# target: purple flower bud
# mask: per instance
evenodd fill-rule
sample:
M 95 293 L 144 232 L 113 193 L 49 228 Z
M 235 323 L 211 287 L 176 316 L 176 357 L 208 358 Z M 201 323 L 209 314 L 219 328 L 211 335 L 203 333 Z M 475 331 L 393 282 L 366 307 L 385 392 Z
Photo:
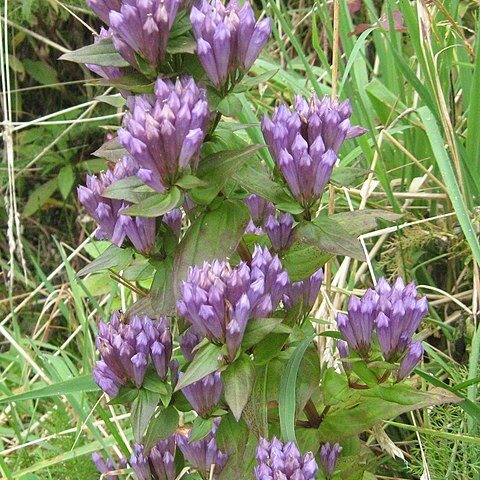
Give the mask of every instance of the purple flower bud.
M 92 460 L 99 471 L 102 475 L 102 478 L 106 480 L 115 480 L 118 478 L 118 474 L 104 475 L 107 473 L 113 471 L 122 469 L 126 467 L 127 461 L 125 457 L 120 458 L 118 462 L 118 468 L 114 462 L 111 458 L 107 458 L 107 462 L 97 451 L 92 454 Z
M 302 457 L 297 447 L 293 442 L 289 442 L 284 445 L 275 437 L 269 442 L 261 437 L 257 447 L 256 456 L 258 465 L 254 468 L 256 480 L 291 479 L 315 480 L 318 467 L 311 451 Z
M 343 341 L 339 340 L 337 344 L 338 351 L 340 356 L 342 359 L 349 358 L 350 356 L 349 348 L 347 343 Z M 342 361 L 342 364 L 344 369 L 346 373 L 348 373 L 352 371 L 352 364 L 353 363 L 349 362 Z
M 169 226 L 177 238 L 179 239 L 182 225 L 182 212 L 180 208 L 176 208 L 163 216 L 162 221 Z
M 223 385 L 221 381 L 219 372 L 215 372 L 192 384 L 182 389 L 182 392 L 188 401 L 199 416 L 205 417 L 212 413 L 218 405 L 223 389 Z
M 177 434 L 176 440 L 178 446 L 182 452 L 186 461 L 192 466 L 204 474 L 209 474 L 212 465 L 215 465 L 214 472 L 218 475 L 226 465 L 229 455 L 224 453 L 218 449 L 215 438 L 216 433 L 220 420 L 215 418 L 214 426 L 208 435 L 199 441 L 190 442 L 189 439 L 192 431 L 190 430 L 187 437 L 181 434 Z
M 176 476 L 176 471 L 174 458 L 175 456 L 175 435 L 171 435 L 167 440 L 157 442 L 150 451 L 149 456 L 151 470 L 154 475 L 155 480 L 175 480 Z
M 335 443 L 332 447 L 328 441 L 320 450 L 320 454 L 322 465 L 325 475 L 329 478 L 333 475 L 338 458 L 338 457 L 342 449 L 338 443 Z
M 307 279 L 297 282 L 291 283 L 288 294 L 284 298 L 284 303 L 287 308 L 292 308 L 302 299 L 304 308 L 309 310 L 313 307 L 318 296 L 323 279 L 323 270 L 319 269 Z
M 264 47 L 271 32 L 270 19 L 264 19 L 256 24 L 254 13 L 249 0 L 240 8 L 236 0 L 231 0 L 226 7 L 220 0 L 200 0 L 192 7 L 190 18 L 197 43 L 197 52 L 207 75 L 218 90 L 227 83 L 229 74 L 234 74 L 239 68 L 243 73 L 250 68 Z
M 156 68 L 159 62 L 166 58 L 168 36 L 174 22 L 181 0 L 88 0 L 89 6 L 110 26 L 113 33 L 113 42 L 120 54 L 134 67 L 138 67 L 133 51 L 146 60 L 152 68 Z
M 196 353 L 193 349 L 202 341 L 203 337 L 198 333 L 197 333 L 194 327 L 189 327 L 183 334 L 179 336 L 179 342 L 182 353 L 184 357 L 187 362 L 191 361 L 194 357 Z
M 337 100 L 332 101 L 326 96 L 321 102 L 314 94 L 309 104 L 300 96 L 296 97 L 294 110 L 290 111 L 284 104 L 276 108 L 271 120 L 266 115 L 262 120 L 262 128 L 266 142 L 293 196 L 302 203 L 307 204 L 311 201 L 320 198 L 330 177 L 337 158 L 337 154 L 344 140 L 362 134 L 365 130 L 351 129 L 350 124 L 350 110 L 345 102 L 339 105 Z
M 292 244 L 294 237 L 292 228 L 294 219 L 289 213 L 282 213 L 278 221 L 274 215 L 270 215 L 265 221 L 264 228 L 271 242 L 273 248 L 277 253 L 288 248 Z
M 205 90 L 198 88 L 193 79 L 189 77 L 177 78 L 175 83 L 167 79 L 158 79 L 155 85 L 155 94 L 130 96 L 127 100 L 128 111 L 124 118 L 124 128 L 119 129 L 118 137 L 120 142 L 130 153 L 140 167 L 137 174 L 146 184 L 163 193 L 171 187 L 190 163 L 193 171 L 198 165 L 200 148 L 208 125 L 209 115 Z
M 149 358 L 151 358 L 153 366 L 162 380 L 166 379 L 167 371 L 172 353 L 172 338 L 168 328 L 168 322 L 165 316 L 158 321 L 153 321 L 146 316 L 142 318 L 134 316 L 129 324 L 124 322 L 120 314 L 116 311 L 112 316 L 109 325 L 100 321 L 99 334 L 96 340 L 96 344 L 102 360 L 97 362 L 93 375 L 95 382 L 111 397 L 116 396 L 120 387 L 129 383 L 141 387 L 148 365 Z
M 400 381 L 402 380 L 412 372 L 415 367 L 420 361 L 424 353 L 424 349 L 421 341 L 417 341 L 415 342 L 411 342 L 408 348 L 407 352 L 405 356 L 401 361 L 399 370 L 397 376 L 397 380 Z
M 266 219 L 271 215 L 275 215 L 275 208 L 272 203 L 257 195 L 252 194 L 243 200 L 249 208 L 252 220 L 256 227 L 262 227 Z
M 131 456 L 130 460 L 130 464 L 139 480 L 151 480 L 152 476 L 148 456 L 144 454 L 144 445 L 134 444 L 134 450 Z
M 259 318 L 268 316 L 275 310 L 288 287 L 289 282 L 287 273 L 282 270 L 282 266 L 277 256 L 272 257 L 267 248 L 263 249 L 257 245 L 254 250 L 250 267 L 242 261 L 238 267 L 232 268 L 229 263 L 216 260 L 211 264 L 205 262 L 202 268 L 195 266 L 189 269 L 187 280 L 180 285 L 181 297 L 177 304 L 178 311 L 194 328 L 196 333 L 211 340 L 226 344 L 229 360 L 233 361 L 241 344 L 247 323 L 250 318 Z

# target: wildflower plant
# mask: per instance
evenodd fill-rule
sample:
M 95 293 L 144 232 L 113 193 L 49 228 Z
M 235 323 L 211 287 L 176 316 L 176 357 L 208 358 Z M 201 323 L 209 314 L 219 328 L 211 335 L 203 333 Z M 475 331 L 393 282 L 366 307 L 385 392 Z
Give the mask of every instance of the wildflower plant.
M 92 45 L 64 55 L 65 59 L 87 64 L 108 85 L 117 87 L 125 99 L 125 112 L 117 136 L 96 153 L 114 160 L 100 175 L 87 177 L 85 185 L 78 188 L 78 199 L 97 227 L 96 236 L 113 244 L 80 273 L 89 274 L 108 268 L 140 297 L 124 312 L 113 312 L 109 321 L 99 321 L 95 340 L 100 359 L 92 370 L 94 380 L 111 405 L 121 404 L 130 415 L 132 446 L 129 466 L 140 480 L 174 480 L 185 467 L 195 479 L 320 479 L 361 478 L 374 464 L 361 456 L 361 434 L 380 422 L 420 407 L 459 399 L 446 391 L 421 391 L 410 376 L 423 357 L 420 329 L 429 309 L 413 283 L 406 285 L 400 277 L 392 285 L 383 278 L 360 298 L 351 295 L 345 310 L 336 315 L 337 331 L 326 332 L 338 346 L 338 366 L 319 363 L 319 329 L 311 313 L 323 291 L 324 265 L 334 255 L 364 260 L 364 252 L 357 238 L 378 218 L 394 220 L 398 217 L 386 211 L 365 210 L 365 226 L 358 212 L 326 215 L 326 191 L 341 157 L 342 145 L 366 132 L 354 124 L 349 99 L 296 96 L 291 107 L 287 99 L 263 117 L 256 138 L 263 132 L 265 144 L 250 144 L 232 128 L 240 101 L 238 97 L 256 82 L 249 71 L 269 39 L 271 19 L 258 17 L 251 2 L 208 0 L 88 0 L 88 4 L 107 26 Z M 93 458 L 100 472 L 110 477 L 116 463 L 96 453 Z M 138 260 L 148 267 L 145 274 L 135 274 Z

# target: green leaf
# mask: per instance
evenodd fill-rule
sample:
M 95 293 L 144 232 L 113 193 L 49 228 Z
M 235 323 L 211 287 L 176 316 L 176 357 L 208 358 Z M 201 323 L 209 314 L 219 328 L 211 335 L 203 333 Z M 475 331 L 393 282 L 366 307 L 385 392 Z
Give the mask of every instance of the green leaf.
M 242 416 L 249 428 L 256 437 L 268 438 L 267 397 L 267 378 L 269 365 L 267 363 L 266 365 L 256 366 L 254 383 L 250 397 L 242 412 Z
M 114 245 L 110 245 L 106 250 L 88 265 L 81 269 L 77 274 L 79 277 L 102 270 L 104 270 L 115 267 L 122 269 L 133 259 L 134 253 L 132 249 L 126 248 L 120 248 Z
M 190 36 L 178 36 L 174 38 L 169 38 L 167 49 L 168 53 L 172 54 L 187 53 L 194 53 L 196 49 L 196 42 L 194 38 Z
M 358 210 L 338 213 L 330 216 L 328 218 L 336 222 L 346 229 L 347 229 L 350 234 L 355 235 L 360 235 L 375 230 L 378 226 L 378 220 L 380 219 L 395 222 L 404 216 L 403 215 L 388 211 L 382 210 L 371 210 L 367 209 L 365 210 Z
M 318 217 L 312 222 L 307 222 L 299 224 L 295 229 L 295 235 L 299 242 L 305 245 L 317 247 L 320 251 L 331 253 L 335 255 L 342 255 L 363 261 L 365 261 L 365 255 L 361 246 L 360 242 L 337 222 L 326 217 Z
M 151 192 L 139 191 L 135 191 L 139 187 L 145 186 L 139 178 L 135 176 L 127 177 L 110 184 L 103 192 L 102 196 L 106 198 L 124 200 L 134 203 L 138 203 L 153 195 L 151 194 L 156 192 L 151 188 Z
M 340 186 L 349 186 L 354 183 L 362 183 L 362 177 L 370 173 L 371 170 L 355 167 L 336 167 L 333 171 L 330 180 L 333 183 Z
M 106 142 L 98 149 L 92 153 L 92 155 L 100 158 L 104 158 L 109 161 L 116 162 L 120 160 L 122 156 L 127 155 L 128 151 L 120 144 L 117 138 L 112 139 Z
M 156 266 L 156 271 L 150 292 L 151 303 L 153 308 L 157 313 L 157 315 L 163 315 L 172 316 L 175 312 L 175 303 L 173 279 L 173 259 L 168 258 Z
M 134 439 L 138 443 L 143 443 L 143 436 L 148 425 L 154 413 L 160 398 L 159 394 L 142 388 L 132 405 L 131 414 L 131 421 Z
M 311 336 L 300 343 L 296 348 L 289 360 L 281 378 L 279 398 L 279 410 L 281 434 L 284 441 L 291 441 L 296 442 L 295 433 L 296 390 L 296 382 L 299 368 L 303 357 L 314 336 Z
M 75 183 L 75 174 L 71 165 L 68 164 L 61 168 L 57 178 L 58 182 L 58 188 L 63 198 L 66 199 L 72 190 Z
M 26 204 L 23 210 L 23 215 L 27 217 L 32 215 L 38 211 L 51 197 L 57 189 L 58 185 L 57 178 L 54 178 L 36 188 L 30 195 Z
M 160 413 L 150 420 L 147 430 L 145 434 L 144 446 L 147 453 L 158 441 L 165 440 L 174 433 L 178 425 L 179 419 L 179 415 L 176 409 L 172 406 L 168 406 L 168 407 L 160 411 Z
M 242 342 L 242 350 L 247 350 L 252 347 L 256 345 L 279 325 L 282 323 L 283 318 L 258 318 L 249 320 L 246 327 L 244 336 Z
M 113 44 L 111 39 L 104 39 L 97 42 L 74 51 L 63 54 L 59 59 L 82 64 L 88 63 L 100 66 L 125 67 L 129 66 L 129 63 L 118 53 Z
M 161 395 L 166 395 L 171 394 L 171 386 L 162 380 L 158 375 L 154 369 L 148 371 L 144 378 L 143 385 L 142 383 L 142 388 L 146 389 L 152 392 L 157 393 Z
M 23 60 L 23 65 L 28 74 L 38 83 L 44 85 L 51 85 L 55 84 L 59 82 L 56 70 L 47 63 L 43 61 L 35 60 L 31 60 L 27 58 Z M 57 86 L 53 88 L 60 88 Z
M 324 404 L 330 406 L 335 405 L 345 400 L 350 393 L 350 390 L 347 378 L 343 375 L 338 373 L 332 368 L 328 368 L 325 372 L 323 379 L 322 390 L 323 392 Z
M 238 98 L 235 94 L 230 94 L 222 99 L 216 107 L 219 112 L 228 117 L 235 117 L 241 112 L 242 108 L 242 104 Z
M 139 73 L 130 73 L 120 77 L 112 78 L 108 79 L 102 78 L 98 80 L 98 84 L 99 83 L 106 86 L 111 86 L 115 87 L 119 90 L 126 90 L 130 92 L 140 94 L 144 93 L 148 94 L 152 94 L 154 89 L 154 83 L 150 81 L 147 77 Z
M 176 385 L 175 392 L 191 384 L 220 369 L 224 365 L 221 347 L 210 343 L 207 344 L 207 345 L 199 350 L 187 368 L 184 374 Z
M 192 189 L 189 193 L 190 198 L 196 203 L 205 204 L 211 203 L 229 179 L 246 161 L 250 159 L 261 146 L 257 145 L 253 145 L 237 150 L 227 150 L 215 153 L 201 160 L 197 175 L 198 178 L 206 182 L 205 186 Z
M 282 265 L 287 271 L 292 282 L 297 282 L 309 277 L 327 262 L 332 256 L 332 254 L 323 252 L 323 251 L 315 246 L 307 246 L 295 240 L 282 258 Z
M 336 442 L 360 433 L 370 428 L 379 421 L 393 418 L 406 412 L 444 403 L 459 403 L 462 399 L 445 390 L 434 388 L 428 392 L 422 392 L 403 384 L 398 384 L 390 386 L 377 386 L 368 390 L 354 391 L 359 396 L 354 404 L 346 405 L 340 404 L 328 412 L 319 428 L 322 438 L 327 438 L 331 441 Z
M 180 205 L 183 201 L 183 195 L 180 189 L 173 187 L 168 194 L 155 193 L 139 203 L 121 211 L 122 215 L 139 216 L 150 218 L 158 217 L 167 213 Z
M 214 425 L 213 419 L 209 418 L 205 419 L 201 417 L 196 417 L 193 423 L 192 429 L 189 438 L 189 442 L 199 441 L 204 438 L 209 434 L 212 429 Z
M 269 80 L 275 76 L 278 73 L 279 69 L 274 69 L 265 72 L 262 74 L 255 76 L 247 76 L 243 78 L 240 85 L 243 85 L 249 87 L 254 87 Z
M 216 209 L 201 214 L 189 228 L 180 243 L 174 261 L 174 285 L 177 299 L 179 294 L 179 286 L 181 281 L 186 279 L 188 268 L 193 265 L 201 265 L 205 261 L 226 258 L 234 252 L 244 232 L 250 218 L 248 207 L 241 200 L 223 200 Z
M 139 394 L 140 390 L 136 388 L 126 387 L 121 387 L 118 394 L 112 399 L 108 403 L 109 405 L 128 404 L 132 402 L 136 399 Z
M 240 418 L 243 410 L 250 396 L 255 377 L 255 368 L 249 356 L 245 354 L 241 354 L 233 364 L 229 365 L 227 369 L 222 374 L 222 380 L 224 387 L 224 393 L 225 399 L 237 422 Z
M 189 174 L 185 174 L 184 176 L 179 179 L 176 183 L 177 186 L 185 190 L 188 190 L 193 188 L 200 187 L 207 185 L 207 182 L 198 178 L 198 177 Z
M 30 391 L 0 398 L 0 404 L 5 403 L 9 403 L 48 397 L 55 397 L 60 395 L 75 394 L 83 392 L 94 392 L 99 390 L 99 387 L 93 381 L 91 374 L 80 376 Z
M 255 346 L 254 353 L 254 363 L 257 365 L 265 365 L 271 360 L 279 355 L 283 347 L 289 336 L 289 334 L 283 333 L 271 333 L 262 340 Z
M 125 106 L 126 104 L 126 100 L 119 94 L 116 94 L 112 95 L 100 95 L 95 97 L 95 100 L 97 100 L 112 106 L 116 108 L 121 108 Z
M 247 163 L 233 174 L 233 179 L 243 188 L 247 191 L 259 195 L 275 204 L 289 203 L 294 201 L 284 189 L 272 180 L 259 159 L 255 158 Z

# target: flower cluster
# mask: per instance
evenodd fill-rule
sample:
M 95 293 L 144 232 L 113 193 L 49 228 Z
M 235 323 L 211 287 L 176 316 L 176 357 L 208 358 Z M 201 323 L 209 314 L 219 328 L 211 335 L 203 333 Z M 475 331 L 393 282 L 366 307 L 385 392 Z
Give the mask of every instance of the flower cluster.
M 219 371 L 206 376 L 202 379 L 183 388 L 181 390 L 187 400 L 199 416 L 205 417 L 212 413 L 219 403 L 221 395 L 222 395 L 223 387 Z
M 178 310 L 195 328 L 203 337 L 226 344 L 229 360 L 233 361 L 241 343 L 248 320 L 252 318 L 265 318 L 273 312 L 286 292 L 289 282 L 288 275 L 277 256 L 273 257 L 266 248 L 255 246 L 250 268 L 244 261 L 238 267 L 232 268 L 228 262 L 215 261 L 211 264 L 205 262 L 203 267 L 194 266 L 189 269 L 187 281 L 181 284 L 181 298 L 177 303 Z
M 139 480 L 174 480 L 176 477 L 176 470 L 174 458 L 175 456 L 175 435 L 171 435 L 167 440 L 157 442 L 151 449 L 147 456 L 143 445 L 135 444 L 133 452 L 130 459 L 130 463 L 136 475 Z
M 326 476 L 329 478 L 333 475 L 338 458 L 338 457 L 342 449 L 338 443 L 335 443 L 332 447 L 328 441 L 325 445 L 323 445 L 320 451 L 320 455 L 323 469 Z
M 287 308 L 291 308 L 301 300 L 302 300 L 304 308 L 310 310 L 314 305 L 320 291 L 320 288 L 323 281 L 323 270 L 319 269 L 307 279 L 297 282 L 293 282 L 290 286 L 288 294 L 284 298 L 284 303 Z
M 169 33 L 172 27 L 182 0 L 87 0 L 88 5 L 101 19 L 111 27 L 112 33 L 112 39 L 116 49 L 131 65 L 137 68 L 138 64 L 135 53 L 144 58 L 154 70 L 160 62 L 164 60 L 167 52 L 167 45 Z
M 237 0 L 232 0 L 225 6 L 221 0 L 200 0 L 197 5 L 192 7 L 190 18 L 197 43 L 197 52 L 207 75 L 218 90 L 225 85 L 230 75 L 239 70 L 244 73 L 251 67 L 265 45 L 271 32 L 270 21 L 269 17 L 256 23 L 254 13 L 249 0 L 245 1 L 243 7 L 239 7 Z
M 103 196 L 105 189 L 112 184 L 124 178 L 136 175 L 138 171 L 138 165 L 131 157 L 125 156 L 111 169 L 98 175 L 87 175 L 86 186 L 78 186 L 78 198 L 89 214 L 99 225 L 96 234 L 97 239 L 108 239 L 118 246 L 122 245 L 126 235 L 138 251 L 144 255 L 149 254 L 155 246 L 155 218 L 133 217 L 121 214 L 122 210 L 130 205 L 127 201 L 110 199 Z
M 417 300 L 417 291 L 413 282 L 406 286 L 400 276 L 392 287 L 382 277 L 374 290 L 369 289 L 361 299 L 352 296 L 349 302 L 347 314 L 340 313 L 337 318 L 337 323 L 350 348 L 366 359 L 369 355 L 373 339 L 374 330 L 382 353 L 386 361 L 393 362 L 401 360 L 400 367 L 397 377 L 400 380 L 407 376 L 423 356 L 423 348 L 421 342 L 412 340 L 413 335 L 421 323 L 428 310 L 427 298 L 423 297 Z M 348 348 L 342 344 L 342 358 L 348 353 Z
M 190 442 L 191 430 L 189 431 L 187 437 L 181 434 L 177 434 L 177 444 L 184 456 L 191 466 L 198 470 L 203 474 L 209 474 L 211 470 L 212 465 L 215 465 L 214 469 L 214 473 L 218 475 L 226 465 L 229 455 L 223 452 L 217 447 L 216 438 L 216 433 L 221 419 L 215 419 L 213 428 L 203 439 L 196 441 Z
M 129 323 L 124 323 L 124 319 L 119 311 L 112 314 L 109 324 L 100 321 L 96 342 L 101 358 L 97 363 L 93 373 L 94 380 L 105 393 L 112 397 L 117 395 L 120 387 L 130 382 L 137 386 L 141 387 L 150 359 L 156 372 L 161 379 L 165 381 L 168 371 L 172 350 L 172 337 L 168 327 L 168 322 L 164 316 L 158 321 L 153 321 L 146 316 L 142 318 L 134 316 Z
M 256 480 L 271 480 L 275 479 L 290 480 L 315 480 L 318 466 L 312 453 L 308 452 L 306 455 L 302 456 L 296 446 L 293 442 L 289 442 L 284 445 L 275 436 L 270 443 L 262 437 L 256 449 L 256 457 L 258 464 L 255 468 L 255 476 Z
M 200 148 L 203 142 L 209 119 L 208 107 L 205 90 L 198 87 L 192 77 L 182 77 L 174 81 L 158 79 L 155 84 L 155 95 L 140 95 L 132 96 L 127 99 L 128 110 L 124 119 L 124 128 L 119 129 L 118 137 L 121 144 L 125 147 L 140 166 L 137 176 L 152 188 L 163 193 L 170 187 L 190 163 L 194 170 L 198 165 Z
M 262 120 L 262 129 L 269 149 L 293 196 L 300 202 L 305 205 L 320 198 L 329 179 L 337 159 L 337 154 L 344 140 L 348 138 L 353 138 L 364 133 L 365 129 L 350 126 L 351 109 L 348 100 L 340 104 L 336 100 L 332 101 L 327 97 L 320 101 L 315 94 L 308 104 L 303 97 L 297 95 L 294 108 L 291 112 L 285 104 L 276 108 L 271 119 L 265 115 Z
M 106 473 L 123 469 L 127 467 L 127 461 L 124 457 L 119 460 L 117 468 L 114 462 L 111 458 L 107 458 L 107 462 L 97 451 L 92 454 L 92 460 L 95 465 L 100 473 L 102 474 L 102 478 L 106 480 L 117 480 L 118 476 L 115 474 L 111 475 Z

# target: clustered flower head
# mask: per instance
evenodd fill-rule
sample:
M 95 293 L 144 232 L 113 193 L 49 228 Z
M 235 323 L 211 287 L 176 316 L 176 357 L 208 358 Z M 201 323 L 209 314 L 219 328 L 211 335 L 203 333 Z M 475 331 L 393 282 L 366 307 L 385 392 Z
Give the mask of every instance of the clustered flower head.
M 156 68 L 160 61 L 166 58 L 168 37 L 182 0 L 87 0 L 88 5 L 102 20 L 110 26 L 113 33 L 112 39 L 116 49 L 132 66 L 137 67 L 138 63 L 135 57 L 135 53 L 144 58 L 152 68 Z
M 256 480 L 315 480 L 318 466 L 311 451 L 302 456 L 294 443 L 290 442 L 284 444 L 275 437 L 269 442 L 263 438 L 260 439 L 256 452 L 256 457 L 258 464 L 255 468 L 255 476 Z
M 215 372 L 206 376 L 206 377 L 183 388 L 181 390 L 189 403 L 199 416 L 203 417 L 207 416 L 213 412 L 219 403 L 223 390 L 223 386 L 219 372 Z
M 364 133 L 365 129 L 350 126 L 351 109 L 348 100 L 338 105 L 338 101 L 331 101 L 327 96 L 321 101 L 314 94 L 309 104 L 300 95 L 296 97 L 294 109 L 291 111 L 285 104 L 276 108 L 271 119 L 265 115 L 262 120 L 262 128 L 265 139 L 274 159 L 294 198 L 306 205 L 320 198 L 329 179 L 337 159 L 337 154 L 344 140 L 348 138 L 353 138 Z
M 187 436 L 178 433 L 176 438 L 178 446 L 183 454 L 186 461 L 193 467 L 203 474 L 209 474 L 212 465 L 215 465 L 214 473 L 218 475 L 226 465 L 229 455 L 223 452 L 217 447 L 216 438 L 216 433 L 221 419 L 214 419 L 214 425 L 211 431 L 201 440 L 190 442 L 191 430 L 189 431 Z
M 140 95 L 132 96 L 127 99 L 128 111 L 124 118 L 124 128 L 119 129 L 118 137 L 121 144 L 125 147 L 140 166 L 137 176 L 146 184 L 158 191 L 163 193 L 177 180 L 180 174 L 190 165 L 193 171 L 198 167 L 200 148 L 203 142 L 209 119 L 208 107 L 205 90 L 197 86 L 192 77 L 182 77 L 173 82 L 167 79 L 156 80 L 154 95 Z
M 151 449 L 147 456 L 145 452 L 144 446 L 139 444 L 135 444 L 133 452 L 130 459 L 130 463 L 135 473 L 139 480 L 174 480 L 176 477 L 176 471 L 174 458 L 175 456 L 175 435 L 171 435 L 167 440 L 157 442 Z
M 207 75 L 218 90 L 225 85 L 230 75 L 237 71 L 246 72 L 253 64 L 265 45 L 271 32 L 270 19 L 266 18 L 256 23 L 254 13 L 249 0 L 246 0 L 241 8 L 236 0 L 232 0 L 226 5 L 221 0 L 199 0 L 196 5 L 192 7 L 190 18 L 197 43 L 197 52 Z
M 363 357 L 368 357 L 372 345 L 374 329 L 381 351 L 386 361 L 393 362 L 401 360 L 397 377 L 399 381 L 409 374 L 420 360 L 423 354 L 423 348 L 421 342 L 412 340 L 413 335 L 420 325 L 428 310 L 428 304 L 425 296 L 417 300 L 417 292 L 414 281 L 406 286 L 400 276 L 391 287 L 384 278 L 379 280 L 375 290 L 368 289 L 361 299 L 352 296 L 349 302 L 347 314 L 340 313 L 337 318 L 338 327 L 347 342 L 349 347 Z M 348 354 L 348 349 L 342 346 L 343 352 Z
M 279 258 L 271 255 L 267 248 L 262 248 L 257 245 L 254 250 L 250 267 L 244 261 L 234 268 L 226 261 L 205 262 L 203 267 L 194 266 L 189 269 L 187 281 L 180 284 L 181 298 L 177 303 L 178 311 L 195 327 L 196 331 L 208 339 L 226 344 L 229 361 L 233 361 L 240 345 L 249 319 L 267 317 L 275 310 L 286 291 L 289 283 L 288 274 L 283 270 Z
M 329 478 L 333 475 L 338 458 L 339 455 L 342 449 L 338 443 L 336 443 L 332 446 L 328 441 L 325 445 L 323 445 L 320 451 L 320 454 L 322 465 L 325 475 Z
M 117 474 L 112 475 L 108 475 L 107 472 L 111 472 L 116 470 L 120 470 L 126 468 L 127 464 L 127 459 L 123 457 L 118 461 L 118 466 L 115 465 L 114 461 L 110 458 L 105 459 L 97 452 L 92 453 L 92 460 L 95 465 L 100 473 L 103 474 L 102 478 L 106 480 L 117 480 L 118 478 Z
M 313 307 L 318 296 L 323 279 L 323 271 L 321 268 L 306 279 L 298 282 L 292 283 L 287 294 L 284 298 L 284 304 L 289 308 L 291 308 L 298 303 L 300 299 L 302 300 L 304 309 L 310 309 Z
M 166 317 L 162 317 L 159 321 L 154 321 L 146 316 L 142 317 L 133 316 L 129 323 L 125 323 L 125 319 L 120 312 L 114 312 L 108 324 L 103 321 L 99 323 L 96 345 L 100 353 L 101 360 L 97 362 L 93 374 L 94 379 L 101 389 L 111 397 L 115 397 L 118 393 L 120 387 L 131 383 L 137 387 L 141 387 L 150 362 L 153 366 L 157 374 L 162 380 L 166 379 L 172 353 L 172 338 Z
M 263 227 L 264 222 L 270 215 L 274 215 L 276 211 L 274 205 L 272 203 L 260 196 L 255 194 L 251 194 L 246 198 L 244 199 L 244 203 L 246 203 L 249 208 L 250 212 L 251 220 L 256 227 Z
M 122 245 L 126 235 L 138 251 L 144 255 L 150 254 L 155 245 L 155 219 L 122 215 L 122 210 L 130 205 L 127 201 L 106 198 L 102 195 L 107 187 L 124 178 L 136 175 L 138 171 L 138 165 L 131 157 L 125 156 L 112 168 L 97 175 L 87 175 L 86 186 L 78 186 L 78 198 L 89 214 L 97 223 L 99 227 L 96 232 L 96 237 L 103 240 L 108 239 L 118 246 Z

